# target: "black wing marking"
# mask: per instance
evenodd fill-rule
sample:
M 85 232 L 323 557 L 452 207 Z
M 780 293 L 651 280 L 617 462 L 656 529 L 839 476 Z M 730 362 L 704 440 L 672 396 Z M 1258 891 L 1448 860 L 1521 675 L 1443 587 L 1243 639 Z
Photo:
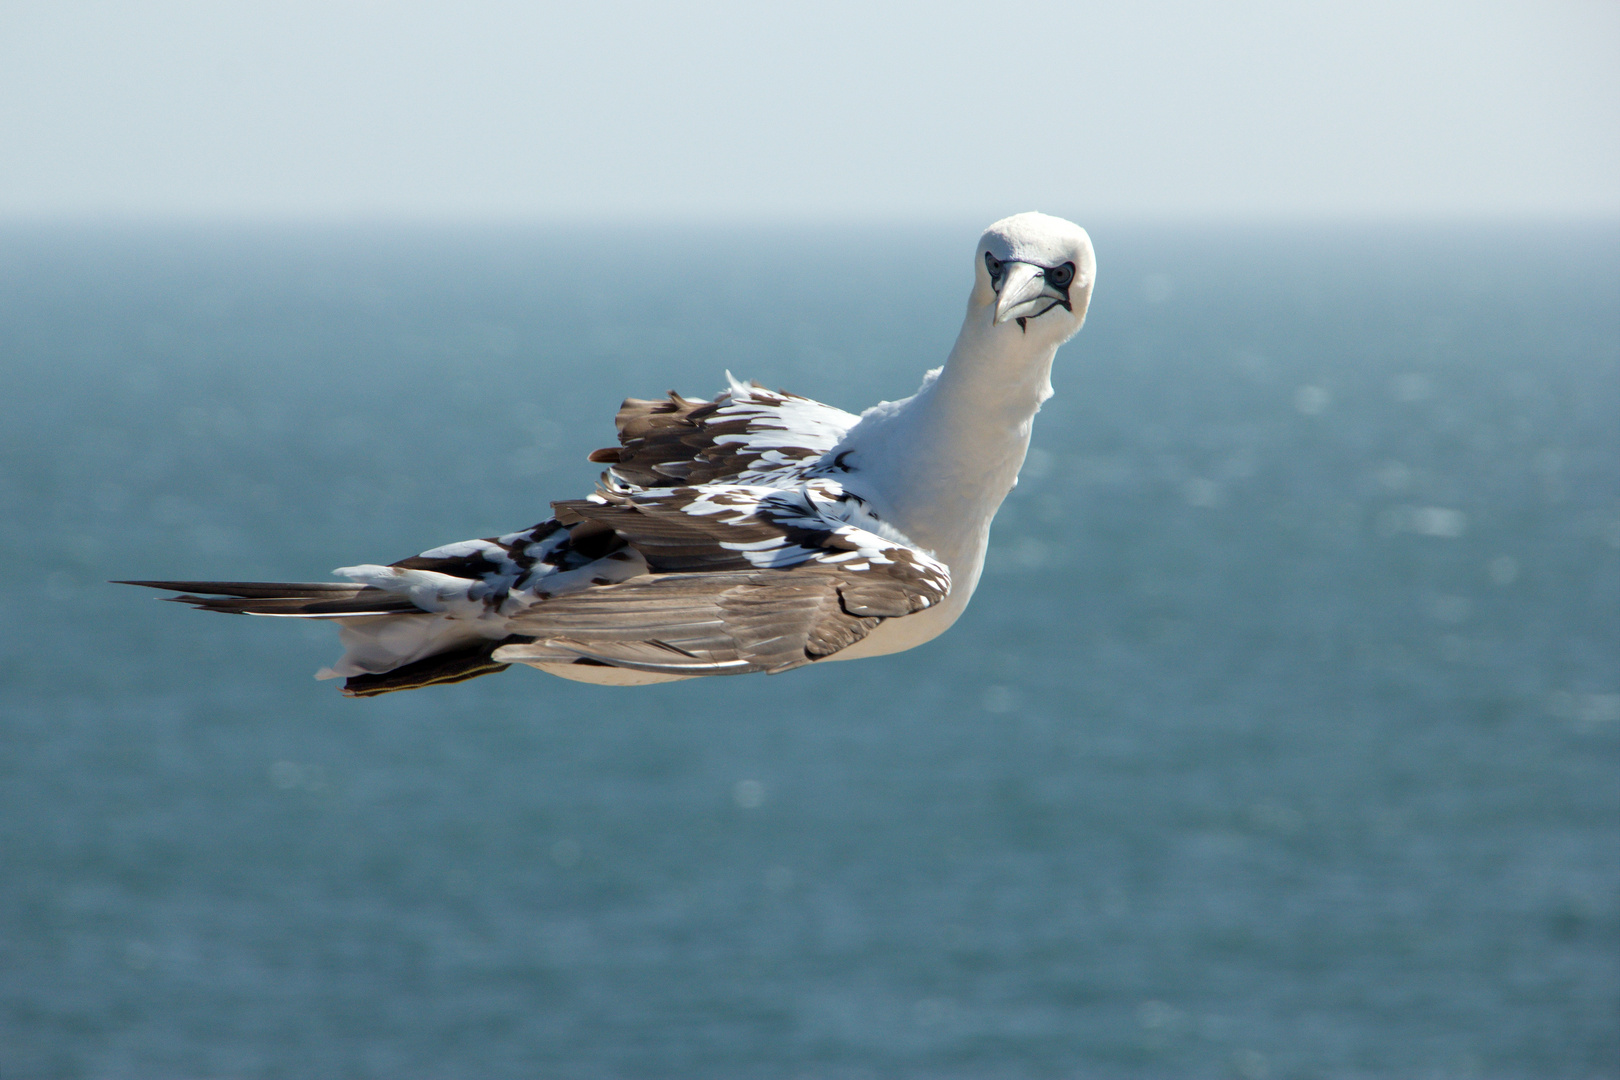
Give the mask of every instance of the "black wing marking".
M 572 535 L 586 539 L 608 535 L 640 552 L 653 572 L 692 573 L 757 569 L 761 551 L 770 550 L 796 564 L 812 557 L 834 538 L 830 524 L 808 514 L 772 515 L 778 501 L 791 498 L 792 493 L 738 487 L 710 489 L 676 488 L 650 493 L 602 490 L 592 499 L 563 501 L 552 504 L 559 521 L 572 526 Z

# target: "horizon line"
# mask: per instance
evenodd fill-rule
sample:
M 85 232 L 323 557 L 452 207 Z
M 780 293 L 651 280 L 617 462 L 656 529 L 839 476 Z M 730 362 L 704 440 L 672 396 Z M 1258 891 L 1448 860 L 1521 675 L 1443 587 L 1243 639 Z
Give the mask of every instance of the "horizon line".
M 863 228 L 928 229 L 977 221 L 987 213 L 968 210 L 897 214 L 880 213 L 639 211 L 614 214 L 575 212 L 544 214 L 518 211 L 425 213 L 390 210 L 347 212 L 284 212 L 262 211 L 140 212 L 118 211 L 20 212 L 0 208 L 0 228 L 97 228 L 120 229 L 173 228 L 389 228 L 460 229 L 510 228 L 567 230 L 587 227 L 612 229 L 659 228 Z M 1427 226 L 1432 227 L 1620 227 L 1620 210 L 1419 211 L 1415 210 L 1111 212 L 1078 215 L 1065 207 L 1024 207 L 987 217 L 984 223 L 1034 208 L 1073 220 L 1085 227 L 1138 228 Z

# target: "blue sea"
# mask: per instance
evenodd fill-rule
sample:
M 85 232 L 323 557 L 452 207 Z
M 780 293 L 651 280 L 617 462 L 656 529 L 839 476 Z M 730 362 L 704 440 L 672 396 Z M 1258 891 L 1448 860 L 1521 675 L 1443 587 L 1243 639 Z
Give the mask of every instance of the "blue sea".
M 0 232 L 0 534 L 0 1077 L 102 1080 L 638 1078 L 1236 1078 L 1593 1078 L 1620 1075 L 1620 235 L 1614 226 L 1094 227 L 1100 276 L 1088 326 L 1060 354 L 1024 477 L 997 520 L 986 579 L 955 629 L 912 653 L 787 673 L 636 688 L 584 687 L 520 668 L 461 685 L 352 701 L 310 675 L 337 654 L 331 627 L 196 613 L 107 578 L 324 579 L 330 569 L 526 527 L 591 488 L 622 396 L 711 395 L 730 371 L 853 410 L 910 393 L 955 339 L 978 224 L 909 230 L 412 228 L 11 226 Z

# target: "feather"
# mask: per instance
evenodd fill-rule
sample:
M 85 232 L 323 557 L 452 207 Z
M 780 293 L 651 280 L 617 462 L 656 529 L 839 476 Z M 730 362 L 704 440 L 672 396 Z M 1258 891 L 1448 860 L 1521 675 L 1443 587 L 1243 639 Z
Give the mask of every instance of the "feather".
M 511 627 L 534 641 L 499 649 L 495 659 L 544 664 L 582 658 L 644 671 L 712 674 L 785 671 L 827 656 L 864 637 L 881 619 L 853 615 L 844 609 L 839 592 L 843 577 L 831 569 L 808 572 L 757 570 L 743 573 L 655 574 L 557 599 L 512 620 Z
M 182 592 L 179 596 L 162 598 L 169 601 L 186 603 L 203 610 L 230 613 L 277 616 L 318 617 L 377 615 L 422 610 L 407 599 L 382 590 L 350 583 L 281 583 L 141 580 L 112 582 Z

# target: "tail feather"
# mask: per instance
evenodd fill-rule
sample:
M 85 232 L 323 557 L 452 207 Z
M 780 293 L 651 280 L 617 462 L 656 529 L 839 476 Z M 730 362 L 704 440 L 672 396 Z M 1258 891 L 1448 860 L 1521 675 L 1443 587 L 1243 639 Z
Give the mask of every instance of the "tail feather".
M 241 597 L 277 597 L 312 596 L 325 593 L 343 593 L 352 594 L 363 587 L 350 582 L 302 582 L 298 583 L 278 582 L 204 581 L 146 580 L 118 580 L 110 583 L 139 586 L 179 592 L 190 592 Z
M 407 598 L 381 589 L 349 583 L 305 583 L 135 580 L 113 582 L 174 591 L 182 594 L 164 599 L 190 604 L 199 609 L 219 612 L 291 617 L 332 617 L 395 614 L 422 610 Z
M 455 632 L 443 616 L 434 619 L 407 598 L 375 587 L 351 583 L 310 583 L 134 580 L 113 582 L 172 591 L 181 594 L 163 598 L 216 612 L 292 617 L 346 619 L 361 616 L 407 616 L 399 619 L 343 621 L 340 632 L 349 650 L 337 671 L 321 675 L 348 674 L 342 692 L 348 697 L 368 697 L 390 692 L 457 682 L 505 670 L 511 664 L 494 661 L 490 655 L 502 645 L 528 643 L 534 639 L 521 636 L 467 643 L 466 631 Z M 421 657 L 384 671 L 352 673 L 360 665 L 397 663 L 413 654 Z M 423 657 L 422 651 L 443 649 Z
M 431 656 L 383 673 L 354 675 L 347 678 L 341 692 L 348 697 L 366 697 L 429 686 L 451 684 L 502 671 L 512 665 L 495 661 L 490 657 L 494 650 L 506 644 L 525 643 L 533 639 L 515 636 L 502 640 L 486 641 L 464 648 Z

